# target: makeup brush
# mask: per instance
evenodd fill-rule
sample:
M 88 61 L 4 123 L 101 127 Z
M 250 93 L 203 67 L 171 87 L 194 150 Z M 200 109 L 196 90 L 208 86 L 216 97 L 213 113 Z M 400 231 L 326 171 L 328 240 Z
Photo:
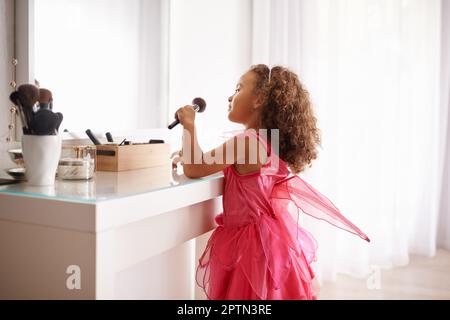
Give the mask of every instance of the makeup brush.
M 199 113 L 204 112 L 206 108 L 206 104 L 207 105 L 204 99 L 198 97 L 193 99 L 192 103 L 195 111 Z M 168 127 L 168 129 L 172 129 L 180 123 L 178 119 L 177 119 L 171 123 Z
M 23 108 L 23 111 L 28 125 L 29 127 L 34 115 L 33 108 L 39 99 L 39 89 L 34 85 L 29 84 L 25 84 L 18 87 L 18 93 L 19 93 L 18 97 Z
M 111 143 L 115 142 L 114 141 L 112 136 L 110 132 L 107 132 L 106 135 L 107 141 Z
M 100 141 L 97 139 L 90 129 L 88 129 L 87 128 L 86 133 L 92 142 L 96 145 L 101 145 Z
M 45 109 L 52 110 L 53 105 L 53 101 L 52 92 L 49 90 L 44 88 L 40 88 L 39 91 L 39 103 L 40 109 Z
M 39 99 L 40 93 L 38 88 L 34 85 L 29 84 L 26 84 L 19 86 L 17 91 L 22 95 L 20 97 L 22 105 L 27 108 L 30 108 L 36 104 L 36 103 Z
M 10 101 L 14 103 L 17 107 L 17 109 L 20 119 L 22 123 L 22 127 L 23 131 L 24 134 L 28 134 L 30 133 L 29 130 L 28 123 L 25 116 L 22 105 L 19 98 L 19 93 L 16 91 L 15 91 L 10 94 Z

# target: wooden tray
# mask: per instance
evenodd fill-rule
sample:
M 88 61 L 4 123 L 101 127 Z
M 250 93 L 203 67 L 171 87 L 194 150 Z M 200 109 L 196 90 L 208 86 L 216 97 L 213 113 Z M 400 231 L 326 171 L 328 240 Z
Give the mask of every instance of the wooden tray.
M 117 144 L 105 145 L 97 145 L 97 164 L 96 166 L 98 171 L 111 171 L 116 172 L 139 169 L 161 166 L 166 166 L 170 165 L 170 145 L 165 143 L 163 144 L 139 144 L 118 146 Z

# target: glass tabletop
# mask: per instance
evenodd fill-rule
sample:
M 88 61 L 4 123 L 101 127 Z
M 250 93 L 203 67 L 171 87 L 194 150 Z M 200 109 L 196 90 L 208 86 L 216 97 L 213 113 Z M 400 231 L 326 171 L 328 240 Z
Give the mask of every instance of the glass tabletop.
M 179 171 L 166 168 L 156 167 L 152 168 L 120 172 L 111 172 L 97 171 L 90 180 L 64 180 L 57 178 L 54 186 L 46 187 L 39 187 L 29 186 L 26 182 L 10 185 L 0 186 L 0 194 L 9 194 L 13 195 L 69 201 L 88 203 L 93 203 L 156 191 L 171 188 L 220 179 L 224 176 L 221 172 L 199 179 L 189 179 Z

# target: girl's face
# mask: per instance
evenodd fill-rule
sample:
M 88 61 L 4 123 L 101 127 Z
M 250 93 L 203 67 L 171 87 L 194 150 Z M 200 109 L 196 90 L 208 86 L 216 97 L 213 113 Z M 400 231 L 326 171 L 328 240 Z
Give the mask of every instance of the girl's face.
M 241 76 L 238 83 L 234 94 L 227 100 L 230 102 L 228 112 L 229 110 L 228 118 L 230 121 L 247 125 L 255 119 L 256 113 L 256 97 L 253 91 L 256 78 L 256 74 L 250 71 Z

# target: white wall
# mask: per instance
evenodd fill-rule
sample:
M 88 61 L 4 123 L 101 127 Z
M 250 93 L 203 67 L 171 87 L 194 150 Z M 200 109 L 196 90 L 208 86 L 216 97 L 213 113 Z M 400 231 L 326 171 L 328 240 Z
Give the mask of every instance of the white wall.
M 13 25 L 14 21 L 13 16 L 13 0 L 0 0 L 0 176 L 3 177 L 7 176 L 4 172 L 5 167 L 6 168 L 14 167 L 14 165 L 9 159 L 7 152 L 7 150 L 17 145 L 17 143 L 7 143 L 6 140 L 8 136 L 8 127 L 10 116 L 9 110 L 12 105 L 9 101 L 9 95 L 11 91 L 9 84 L 12 79 L 12 67 L 11 63 L 14 53 Z

